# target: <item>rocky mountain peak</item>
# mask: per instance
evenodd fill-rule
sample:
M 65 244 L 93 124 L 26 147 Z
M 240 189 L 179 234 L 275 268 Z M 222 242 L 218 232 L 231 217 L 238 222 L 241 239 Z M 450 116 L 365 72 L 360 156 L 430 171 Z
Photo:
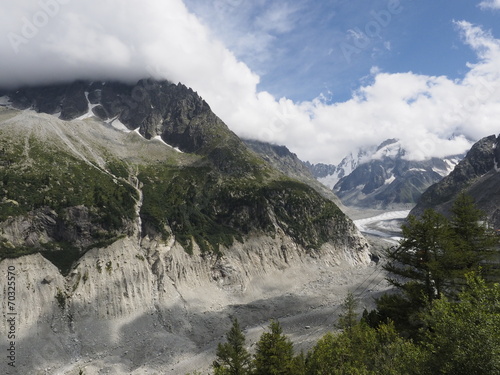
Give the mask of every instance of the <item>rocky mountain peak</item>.
M 239 139 L 211 110 L 209 106 L 196 92 L 182 84 L 174 84 L 168 81 L 158 81 L 150 79 L 143 79 L 134 84 L 118 82 L 88 82 L 80 81 L 63 84 L 22 88 L 5 94 L 14 108 L 21 109 L 30 109 L 43 113 L 54 115 L 65 121 L 78 120 L 93 117 L 117 128 L 128 131 L 134 130 L 147 139 L 158 137 L 172 147 L 184 152 L 208 156 L 209 160 L 219 169 L 228 173 L 248 173 L 244 168 L 249 157 L 247 149 Z M 231 158 L 227 157 L 231 153 Z

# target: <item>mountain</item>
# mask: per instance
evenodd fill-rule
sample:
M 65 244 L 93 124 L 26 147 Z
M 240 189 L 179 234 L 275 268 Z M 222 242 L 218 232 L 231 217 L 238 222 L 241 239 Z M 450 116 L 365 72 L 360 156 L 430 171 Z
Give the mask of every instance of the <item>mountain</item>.
M 239 311 L 247 311 L 246 324 L 258 325 L 278 314 L 302 313 L 310 304 L 301 290 L 321 277 L 330 279 L 345 267 L 369 264 L 369 247 L 350 219 L 332 202 L 307 185 L 287 176 L 252 151 L 211 111 L 209 105 L 190 88 L 164 81 L 142 80 L 135 84 L 111 82 L 82 82 L 4 91 L 0 101 L 0 273 L 15 277 L 15 305 L 2 304 L 2 315 L 15 314 L 15 357 L 17 374 L 46 373 L 77 374 L 81 365 L 91 372 L 136 373 L 175 373 L 170 366 L 188 360 L 227 329 L 221 322 Z M 12 373 L 7 361 L 0 362 L 0 373 Z M 0 333 L 7 338 L 5 319 Z M 280 311 L 274 306 L 287 306 Z
M 321 178 L 320 181 L 328 180 L 333 181 L 339 178 L 333 187 L 333 191 L 345 205 L 375 208 L 399 208 L 414 204 L 425 190 L 431 185 L 440 180 L 449 173 L 462 157 L 460 154 L 442 159 L 434 158 L 422 161 L 406 160 L 405 151 L 398 140 L 390 139 L 385 141 L 372 151 L 368 150 L 358 153 L 357 158 L 353 158 L 352 154 L 345 158 L 336 170 L 334 175 Z
M 432 208 L 443 213 L 448 213 L 455 198 L 461 192 L 465 192 L 473 197 L 477 206 L 485 212 L 490 223 L 496 229 L 500 229 L 500 136 L 491 135 L 482 139 L 474 144 L 463 160 L 459 163 L 451 173 L 441 181 L 431 186 L 421 197 L 417 205 L 410 213 L 414 215 L 420 215 L 427 208 Z
M 339 180 L 351 174 L 353 170 L 355 170 L 358 165 L 364 161 L 369 153 L 369 150 L 359 150 L 355 156 L 351 153 L 342 159 L 342 160 L 338 165 L 324 164 L 323 163 L 313 164 L 306 162 L 307 166 L 316 179 L 324 185 L 332 189 L 337 184 Z
M 297 155 L 291 152 L 286 146 L 270 144 L 270 143 L 253 140 L 244 140 L 244 142 L 248 147 L 262 158 L 266 162 L 270 164 L 276 169 L 280 171 L 289 177 L 300 181 L 310 186 L 326 198 L 333 201 L 338 205 L 342 205 L 340 201 L 335 195 L 332 190 L 328 188 L 317 180 L 310 169 L 310 164 L 299 159 Z

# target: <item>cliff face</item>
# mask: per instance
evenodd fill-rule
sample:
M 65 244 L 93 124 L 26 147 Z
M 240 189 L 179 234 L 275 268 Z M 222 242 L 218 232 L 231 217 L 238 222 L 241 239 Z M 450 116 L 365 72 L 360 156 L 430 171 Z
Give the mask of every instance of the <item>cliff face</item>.
M 137 98 L 133 114 L 125 104 L 134 96 L 135 85 L 77 83 L 67 87 L 26 89 L 11 95 L 12 106 L 37 110 L 0 108 L 0 192 L 0 267 L 2 274 L 13 268 L 16 274 L 17 352 L 17 373 L 45 373 L 78 374 L 78 368 L 72 362 L 84 363 L 86 367 L 129 374 L 151 363 L 164 364 L 195 351 L 211 337 L 216 338 L 224 333 L 219 320 L 234 311 L 236 305 L 252 301 L 270 290 L 279 297 L 288 287 L 279 282 L 271 288 L 273 276 L 289 270 L 348 267 L 367 264 L 369 260 L 368 246 L 351 221 L 331 202 L 309 187 L 283 175 L 254 154 L 212 113 L 202 99 L 183 86 L 151 82 L 144 95 Z M 0 372 L 9 374 L 11 369 L 3 361 Z M 9 330 L 6 320 L 1 324 L 2 336 Z M 261 319 L 270 319 L 269 313 L 263 311 Z M 2 313 L 6 315 L 8 306 L 3 302 Z
M 483 210 L 486 214 L 490 222 L 496 229 L 500 228 L 500 193 L 498 188 L 500 181 L 499 165 L 500 159 L 500 137 L 493 135 L 482 139 L 475 144 L 473 146 L 466 156 L 455 168 L 450 174 L 441 181 L 431 186 L 422 196 L 417 205 L 410 213 L 414 215 L 420 215 L 427 208 L 433 208 L 440 212 L 447 213 L 451 207 L 454 200 L 460 192 L 465 192 L 473 197 L 477 207 Z

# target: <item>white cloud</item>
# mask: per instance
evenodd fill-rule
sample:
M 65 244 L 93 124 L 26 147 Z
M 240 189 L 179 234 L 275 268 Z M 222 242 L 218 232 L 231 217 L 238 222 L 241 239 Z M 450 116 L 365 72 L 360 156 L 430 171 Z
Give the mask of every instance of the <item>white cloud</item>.
M 485 0 L 480 3 L 479 6 L 482 9 L 500 9 L 500 0 Z
M 303 159 L 315 162 L 336 162 L 357 147 L 371 146 L 390 138 L 399 138 L 413 159 L 464 152 L 471 144 L 465 137 L 475 140 L 484 136 L 499 132 L 500 104 L 500 42 L 480 28 L 463 21 L 456 23 L 465 43 L 477 53 L 478 61 L 468 65 L 468 73 L 460 80 L 411 73 L 387 73 L 374 68 L 368 81 L 355 92 L 349 101 L 329 104 L 321 98 L 308 102 L 296 103 L 285 98 L 278 99 L 266 92 L 258 92 L 259 77 L 213 36 L 197 17 L 189 13 L 181 0 L 129 0 L 126 5 L 118 0 L 80 2 L 72 0 L 41 0 L 39 4 L 29 0 L 16 0 L 5 5 L 0 17 L 0 35 L 11 36 L 0 39 L 3 67 L 0 71 L 0 85 L 14 85 L 73 79 L 119 79 L 136 80 L 151 74 L 190 86 L 206 99 L 214 111 L 239 135 L 287 145 Z M 292 10 L 279 11 L 270 9 L 268 19 L 276 21 L 274 32 L 285 32 L 290 25 Z M 223 3 L 234 8 L 234 0 Z

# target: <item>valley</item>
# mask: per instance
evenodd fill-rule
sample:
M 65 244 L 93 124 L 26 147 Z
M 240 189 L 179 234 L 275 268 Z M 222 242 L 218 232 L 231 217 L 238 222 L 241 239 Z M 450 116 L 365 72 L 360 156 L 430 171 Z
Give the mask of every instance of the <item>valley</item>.
M 375 309 L 375 299 L 391 289 L 383 269 L 385 248 L 397 245 L 401 235 L 400 226 L 424 188 L 441 176 L 435 169 L 453 164 L 434 161 L 426 166 L 428 179 L 401 157 L 404 153 L 393 139 L 378 150 L 396 144 L 398 159 L 389 158 L 353 166 L 351 173 L 338 180 L 354 186 L 342 198 L 363 203 L 359 207 L 343 205 L 332 190 L 315 180 L 310 167 L 285 147 L 237 138 L 194 91 L 180 84 L 140 80 L 136 85 L 79 82 L 75 84 L 19 90 L 0 107 L 0 134 L 3 144 L 0 155 L 0 186 L 4 195 L 0 203 L 0 272 L 18 269 L 17 292 L 19 320 L 16 345 L 19 374 L 98 375 L 184 374 L 195 371 L 209 372 L 216 349 L 235 318 L 240 321 L 251 351 L 271 320 L 278 320 L 298 351 L 308 351 L 325 333 L 335 330 L 341 305 L 349 291 L 359 302 L 358 312 Z M 455 170 L 462 171 L 484 159 L 487 164 L 472 175 L 475 183 L 486 182 L 492 191 L 497 177 L 497 138 L 492 136 L 478 146 L 475 158 L 462 160 Z M 494 219 L 498 214 L 497 201 L 480 196 Z M 392 187 L 395 172 L 412 192 L 408 197 L 406 188 Z M 136 89 L 146 90 L 140 100 L 129 104 Z M 358 187 L 361 180 L 370 188 L 371 200 Z M 434 187 L 440 194 L 454 184 L 445 179 L 445 188 Z M 2 332 L 10 328 L 3 321 Z M 7 373 L 4 362 L 0 372 Z

